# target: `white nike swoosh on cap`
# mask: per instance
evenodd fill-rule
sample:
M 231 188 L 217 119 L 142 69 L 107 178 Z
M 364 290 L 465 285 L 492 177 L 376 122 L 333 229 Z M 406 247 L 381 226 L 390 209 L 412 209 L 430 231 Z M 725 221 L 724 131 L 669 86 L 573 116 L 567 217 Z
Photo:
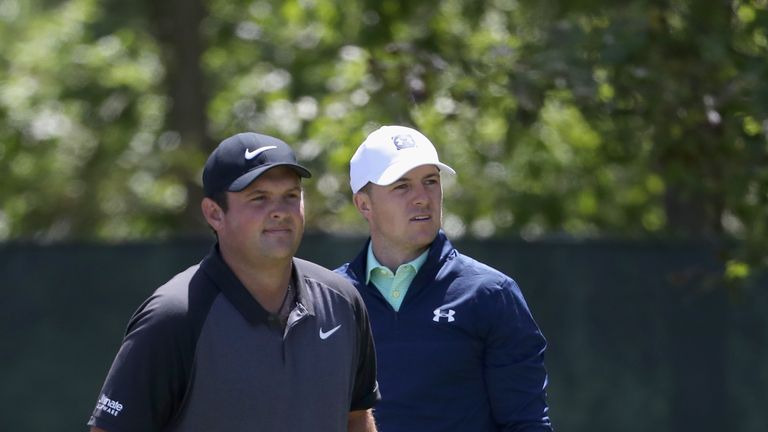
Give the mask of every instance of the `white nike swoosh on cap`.
M 254 158 L 263 152 L 268 150 L 278 148 L 275 146 L 265 146 L 252 151 L 249 151 L 247 148 L 245 151 L 245 158 L 249 160 L 253 159 Z
M 326 339 L 338 330 L 341 326 L 341 324 L 339 324 L 339 325 L 330 330 L 326 332 L 322 331 L 322 326 L 319 331 L 319 335 L 322 340 Z

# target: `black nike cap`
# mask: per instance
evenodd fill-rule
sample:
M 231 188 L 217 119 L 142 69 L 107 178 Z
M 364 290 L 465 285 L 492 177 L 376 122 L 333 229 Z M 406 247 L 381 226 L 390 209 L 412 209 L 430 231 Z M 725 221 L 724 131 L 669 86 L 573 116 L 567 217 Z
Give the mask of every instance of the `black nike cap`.
M 243 190 L 262 174 L 271 168 L 279 166 L 286 166 L 292 168 L 300 177 L 307 178 L 311 177 L 310 171 L 297 163 L 296 157 L 292 149 L 283 141 L 274 137 L 252 132 L 246 132 L 234 135 L 222 141 L 210 155 L 203 170 L 203 188 L 206 196 L 211 197 L 222 191 L 238 192 Z

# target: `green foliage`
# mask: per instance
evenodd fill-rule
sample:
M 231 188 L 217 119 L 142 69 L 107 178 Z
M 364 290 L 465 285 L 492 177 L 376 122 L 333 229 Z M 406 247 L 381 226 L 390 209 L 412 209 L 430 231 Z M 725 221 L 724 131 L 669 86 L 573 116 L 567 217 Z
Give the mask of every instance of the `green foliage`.
M 163 68 L 151 38 L 138 28 L 113 28 L 107 35 L 96 30 L 105 13 L 97 1 L 77 0 L 15 18 L 25 24 L 14 30 L 14 37 L 5 39 L 0 52 L 4 64 L 0 102 L 0 116 L 5 124 L 0 167 L 6 174 L 0 194 L 4 203 L 0 225 L 8 238 L 33 236 L 44 239 L 73 238 L 115 238 L 158 234 L 154 221 L 156 214 L 175 210 L 186 205 L 172 185 L 176 180 L 161 181 L 167 170 L 165 155 L 173 146 L 156 139 L 163 126 L 167 102 L 157 89 L 163 78 Z
M 768 52 L 768 4 L 765 0 L 632 2 L 577 1 L 447 0 L 436 2 L 321 0 L 208 0 L 199 35 L 204 46 L 199 66 L 206 79 L 207 136 L 195 140 L 212 144 L 237 131 L 256 130 L 277 135 L 295 146 L 301 159 L 317 174 L 307 185 L 308 229 L 336 232 L 363 232 L 364 224 L 350 203 L 347 174 L 349 157 L 367 133 L 382 124 L 397 123 L 417 126 L 438 145 L 442 158 L 458 170 L 457 178 L 446 178 L 446 228 L 454 235 L 492 236 L 521 233 L 525 238 L 554 233 L 582 236 L 732 236 L 745 241 L 728 255 L 733 263 L 763 264 L 768 217 L 768 112 Z M 169 93 L 169 60 L 154 24 L 184 19 L 183 15 L 165 16 L 149 4 L 71 0 L 63 2 L 0 0 L 0 130 L 0 168 L 5 173 L 0 188 L 0 238 L 132 238 L 174 234 L 198 207 L 188 185 L 199 188 L 199 173 L 208 149 L 196 147 L 169 120 L 179 108 Z M 729 276 L 749 275 L 732 264 Z

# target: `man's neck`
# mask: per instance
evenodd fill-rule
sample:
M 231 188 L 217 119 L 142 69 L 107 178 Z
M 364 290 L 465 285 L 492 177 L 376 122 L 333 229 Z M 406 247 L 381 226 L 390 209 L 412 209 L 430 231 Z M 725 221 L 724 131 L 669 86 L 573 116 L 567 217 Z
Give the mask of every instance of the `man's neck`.
M 374 256 L 379 263 L 388 268 L 394 273 L 396 272 L 399 266 L 415 259 L 430 247 L 428 245 L 419 249 L 399 249 L 382 245 L 383 242 L 376 242 L 373 238 L 371 242 Z
M 233 257 L 222 250 L 221 254 L 224 261 L 230 268 L 238 279 L 249 292 L 253 298 L 259 302 L 263 308 L 269 312 L 274 313 L 280 308 L 290 281 L 292 270 L 292 259 L 249 262 Z

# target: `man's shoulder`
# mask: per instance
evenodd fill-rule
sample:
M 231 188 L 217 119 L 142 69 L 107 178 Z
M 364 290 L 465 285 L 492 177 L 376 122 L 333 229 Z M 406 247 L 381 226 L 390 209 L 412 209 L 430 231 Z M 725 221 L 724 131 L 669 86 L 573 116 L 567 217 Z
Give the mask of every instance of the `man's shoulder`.
M 333 270 L 333 272 L 341 275 L 346 277 L 346 275 L 351 264 L 352 263 L 347 262 L 338 267 Z
M 446 274 L 451 274 L 454 276 L 449 278 L 452 282 L 454 289 L 460 289 L 466 292 L 473 292 L 477 294 L 483 293 L 487 294 L 505 292 L 510 292 L 518 295 L 520 291 L 516 281 L 509 275 L 498 269 L 467 255 L 457 253 L 453 258 L 446 263 Z
M 294 257 L 298 272 L 304 277 L 319 283 L 331 290 L 338 292 L 348 298 L 358 296 L 357 291 L 347 277 L 340 273 L 338 269 L 334 271 L 313 262 Z
M 334 273 L 340 276 L 354 285 L 358 280 L 352 272 L 350 271 L 351 263 L 345 263 L 333 270 Z
M 162 305 L 170 310 L 183 309 L 188 306 L 190 288 L 200 285 L 200 265 L 196 264 L 177 274 L 155 290 L 150 299 L 157 303 Z
M 502 281 L 511 280 L 511 277 L 500 270 L 465 254 L 457 253 L 454 259 L 450 260 L 448 265 L 452 267 L 452 270 L 464 275 L 479 277 L 501 282 Z
M 132 317 L 130 326 L 141 325 L 171 329 L 188 325 L 190 320 L 203 319 L 217 291 L 205 274 L 200 269 L 200 265 L 196 264 L 177 274 L 153 292 L 151 296 L 145 300 Z

